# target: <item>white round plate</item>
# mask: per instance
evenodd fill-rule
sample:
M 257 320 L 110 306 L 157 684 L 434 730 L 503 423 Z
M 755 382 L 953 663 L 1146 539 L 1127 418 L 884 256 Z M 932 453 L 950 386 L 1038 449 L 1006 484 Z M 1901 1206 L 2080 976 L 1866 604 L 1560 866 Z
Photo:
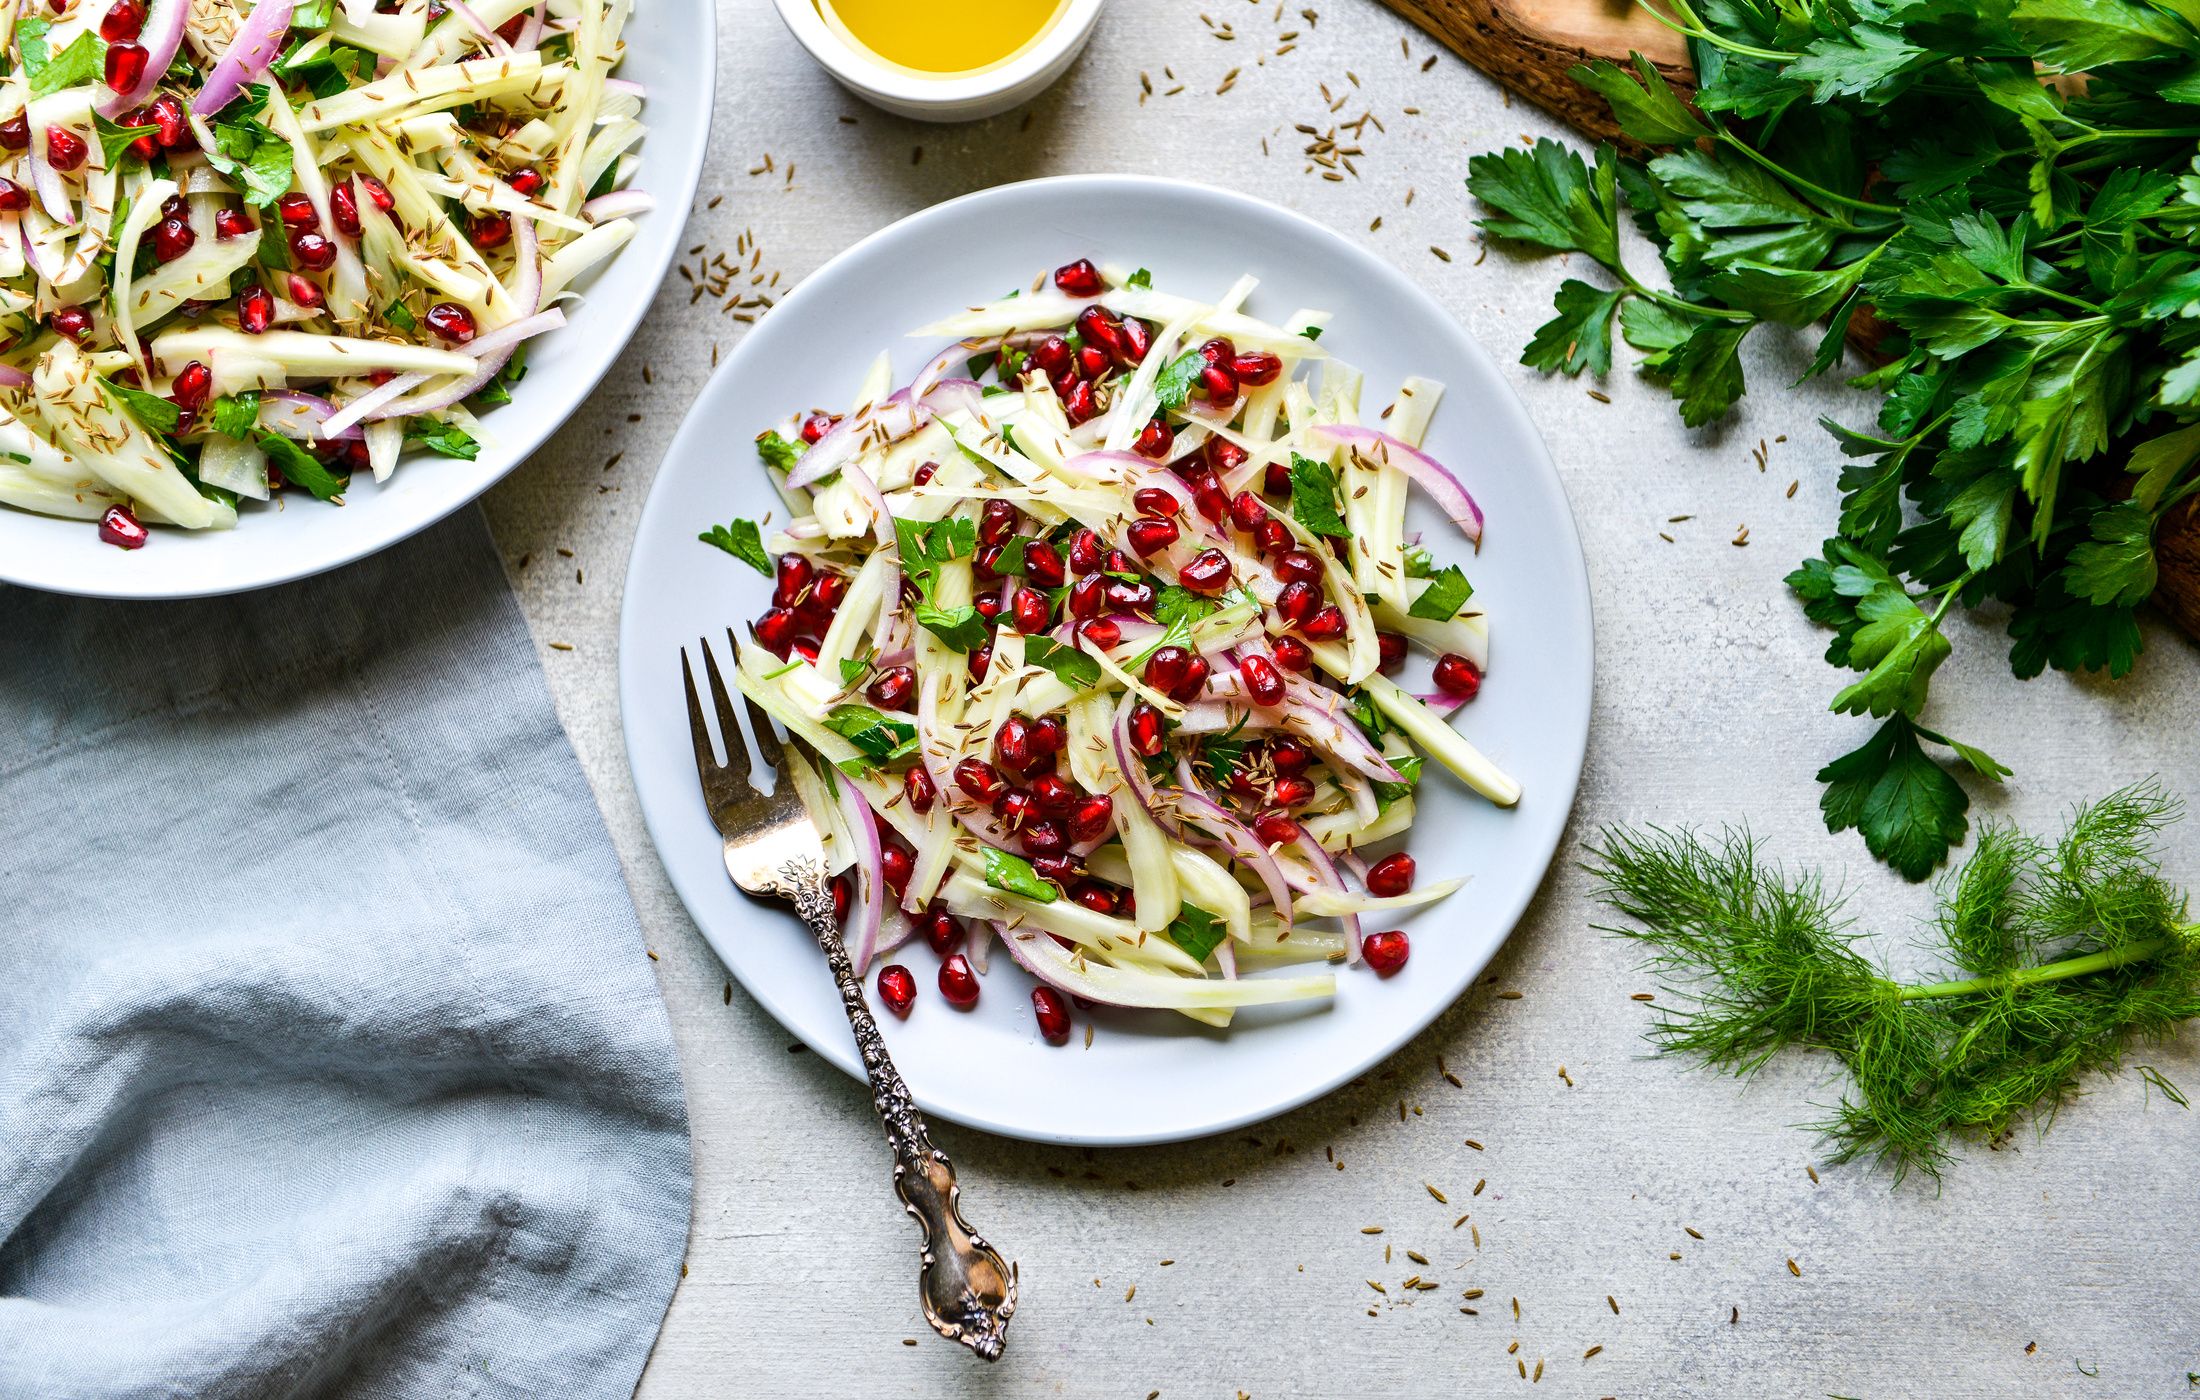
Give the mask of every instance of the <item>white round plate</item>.
M 195 532 L 156 527 L 147 547 L 127 552 L 101 542 L 94 523 L 46 517 L 0 506 L 0 581 L 83 596 L 150 599 L 234 593 L 306 577 L 365 557 L 428 527 L 468 504 L 529 457 L 583 401 L 619 356 L 666 277 L 697 188 L 713 109 L 717 17 L 711 0 L 638 0 L 625 31 L 626 55 L 615 76 L 644 84 L 642 120 L 648 127 L 631 187 L 650 192 L 657 201 L 625 248 L 579 283 L 582 305 L 566 304 L 568 325 L 528 343 L 527 374 L 512 390 L 512 403 L 482 413 L 489 439 L 474 462 L 412 452 L 380 486 L 361 472 L 336 508 L 291 492 L 278 508 L 247 502 L 236 530 Z
M 680 678 L 680 649 L 744 626 L 765 607 L 769 581 L 695 537 L 710 524 L 783 512 L 749 446 L 757 433 L 795 409 L 846 404 L 879 348 L 890 348 L 901 383 L 940 347 L 904 333 L 1079 256 L 1151 270 L 1157 289 L 1218 296 L 1246 271 L 1262 280 L 1247 309 L 1280 319 L 1301 306 L 1335 312 L 1322 346 L 1366 371 L 1371 414 L 1413 373 L 1448 384 L 1427 447 L 1461 476 L 1489 516 L 1479 556 L 1423 500 L 1414 521 L 1439 556 L 1463 563 L 1491 617 L 1493 667 L 1478 699 L 1460 712 L 1459 729 L 1525 787 L 1515 810 L 1497 810 L 1431 763 L 1407 842 L 1425 879 L 1463 873 L 1467 887 L 1396 925 L 1411 931 L 1412 959 L 1392 978 L 1341 966 L 1333 1003 L 1242 1011 L 1229 1031 L 1211 1031 L 1171 1012 L 1079 1011 L 1071 1044 L 1053 1048 L 1036 1033 L 1026 974 L 995 948 L 978 1007 L 958 1013 L 937 992 L 937 960 L 920 938 L 892 955 L 916 973 L 920 997 L 906 1023 L 881 1014 L 895 1062 L 926 1111 L 964 1124 L 1035 1141 L 1128 1145 L 1186 1139 L 1250 1124 L 1306 1102 L 1368 1069 L 1424 1028 L 1466 989 L 1507 937 L 1537 888 L 1563 831 L 1583 763 L 1591 698 L 1592 624 L 1585 568 L 1574 523 L 1549 456 L 1492 358 L 1403 275 L 1336 233 L 1293 213 L 1215 188 L 1136 177 L 1077 176 L 999 187 L 935 206 L 867 238 L 814 273 L 749 333 L 710 381 L 672 444 L 642 515 L 623 602 L 619 679 L 626 743 L 644 815 L 665 868 L 699 928 L 747 991 L 814 1051 L 861 1077 L 840 1003 L 818 952 L 785 908 L 752 901 L 730 885 L 697 785 Z

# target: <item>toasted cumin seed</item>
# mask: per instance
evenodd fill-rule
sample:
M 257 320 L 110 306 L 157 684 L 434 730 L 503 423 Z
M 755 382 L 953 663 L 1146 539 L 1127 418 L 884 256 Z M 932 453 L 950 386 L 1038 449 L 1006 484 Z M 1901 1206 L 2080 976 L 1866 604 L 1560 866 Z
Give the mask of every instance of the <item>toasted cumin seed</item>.
M 1451 1228 L 1455 1230 L 1462 1224 L 1466 1223 L 1469 1218 L 1469 1215 L 1464 1214 L 1456 1220 Z
M 1800 1277 L 1802 1272 L 1796 1261 L 1791 1257 L 1786 1260 L 1786 1265 L 1788 1270 L 1793 1276 Z
M 1424 1182 L 1424 1186 L 1428 1193 L 1438 1202 L 1448 1204 L 1448 1199 L 1444 1193 L 1432 1184 Z
M 1631 1000 L 1642 1002 L 1651 1002 L 1655 1000 L 1654 994 L 1648 993 L 1637 993 L 1631 995 Z
M 1382 1226 L 1370 1226 L 1362 1227 L 1360 1231 L 1363 1235 L 1381 1235 L 1384 1231 Z
M 1418 1264 L 1425 1266 L 1429 1265 L 1430 1261 L 1427 1257 L 1418 1251 L 1409 1249 L 1406 1252 L 1409 1259 Z
M 1819 1178 L 1813 1167 L 1806 1163 L 1806 1172 L 1813 1184 L 1818 1184 Z
M 1702 1240 L 1705 1238 L 1701 1232 L 1691 1227 L 1684 1227 L 1684 1232 L 1696 1240 Z
M 1465 1139 L 1462 1144 L 1473 1150 L 1480 1151 L 1485 1150 L 1482 1144 L 1475 1140 L 1469 1139 Z

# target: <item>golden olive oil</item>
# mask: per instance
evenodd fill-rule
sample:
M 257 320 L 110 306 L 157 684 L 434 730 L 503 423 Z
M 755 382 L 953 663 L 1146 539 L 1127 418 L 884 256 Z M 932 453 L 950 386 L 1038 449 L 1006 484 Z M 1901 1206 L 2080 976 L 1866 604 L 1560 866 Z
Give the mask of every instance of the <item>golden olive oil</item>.
M 941 76 L 970 73 L 1000 65 L 1022 52 L 1056 21 L 1067 0 L 815 0 L 822 17 L 843 39 L 892 66 L 922 74 Z

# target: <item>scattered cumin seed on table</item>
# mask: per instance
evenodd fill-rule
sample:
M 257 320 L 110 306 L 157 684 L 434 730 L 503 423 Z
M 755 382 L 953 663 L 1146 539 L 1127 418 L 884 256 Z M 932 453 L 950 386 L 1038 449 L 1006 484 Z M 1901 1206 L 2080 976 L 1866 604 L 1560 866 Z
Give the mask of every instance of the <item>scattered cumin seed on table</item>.
M 1615 1296 L 1607 1294 L 1607 1302 L 1611 1311 L 1615 1316 L 1620 1314 L 1620 1309 Z
M 1475 1196 L 1480 1196 L 1486 1185 L 1486 1177 L 1478 1180 L 1471 1194 Z
M 1605 1348 L 1599 1344 L 1590 1346 L 1584 1353 L 1582 1359 L 1585 1361 L 1592 1358 L 1600 1353 Z
M 1517 1354 L 1520 1344 L 1517 1338 L 1510 1343 L 1507 1349 L 1507 1355 Z
M 1430 1196 L 1440 1203 L 1448 1204 L 1448 1199 L 1444 1193 L 1432 1184 L 1424 1182 L 1424 1186 Z
M 1612 402 L 1609 396 L 1600 391 L 1593 389 L 1585 391 L 1590 398 L 1601 403 L 1608 404 Z
M 1481 1151 L 1485 1150 L 1480 1142 L 1470 1139 L 1464 1139 L 1463 1145 L 1475 1151 Z
M 1701 1232 L 1691 1227 L 1684 1227 L 1684 1232 L 1694 1239 L 1701 1240 L 1705 1238 Z
M 1788 1270 L 1793 1276 L 1800 1277 L 1802 1272 L 1794 1259 L 1791 1257 L 1786 1260 L 1786 1266 Z
M 1812 1165 L 1806 1164 L 1805 1171 L 1814 1185 L 1819 1183 L 1819 1178 Z
M 1441 261 L 1447 263 L 1453 261 L 1450 253 L 1442 248 L 1431 244 L 1428 250 Z
M 1372 1226 L 1361 1227 L 1360 1233 L 1364 1235 L 1379 1235 L 1383 1233 L 1383 1227 L 1370 1225 Z

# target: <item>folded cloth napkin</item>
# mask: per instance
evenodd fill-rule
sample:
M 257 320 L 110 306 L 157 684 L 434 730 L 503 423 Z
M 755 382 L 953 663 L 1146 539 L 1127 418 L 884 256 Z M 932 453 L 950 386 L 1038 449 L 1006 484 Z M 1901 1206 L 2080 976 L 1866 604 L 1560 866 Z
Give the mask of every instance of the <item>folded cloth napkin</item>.
M 681 1269 L 692 1182 L 682 1087 L 665 1013 L 616 859 L 479 516 L 470 512 L 374 560 L 304 583 L 241 597 L 163 604 L 86 602 L 0 587 L 0 1397 L 620 1397 L 631 1396 Z

